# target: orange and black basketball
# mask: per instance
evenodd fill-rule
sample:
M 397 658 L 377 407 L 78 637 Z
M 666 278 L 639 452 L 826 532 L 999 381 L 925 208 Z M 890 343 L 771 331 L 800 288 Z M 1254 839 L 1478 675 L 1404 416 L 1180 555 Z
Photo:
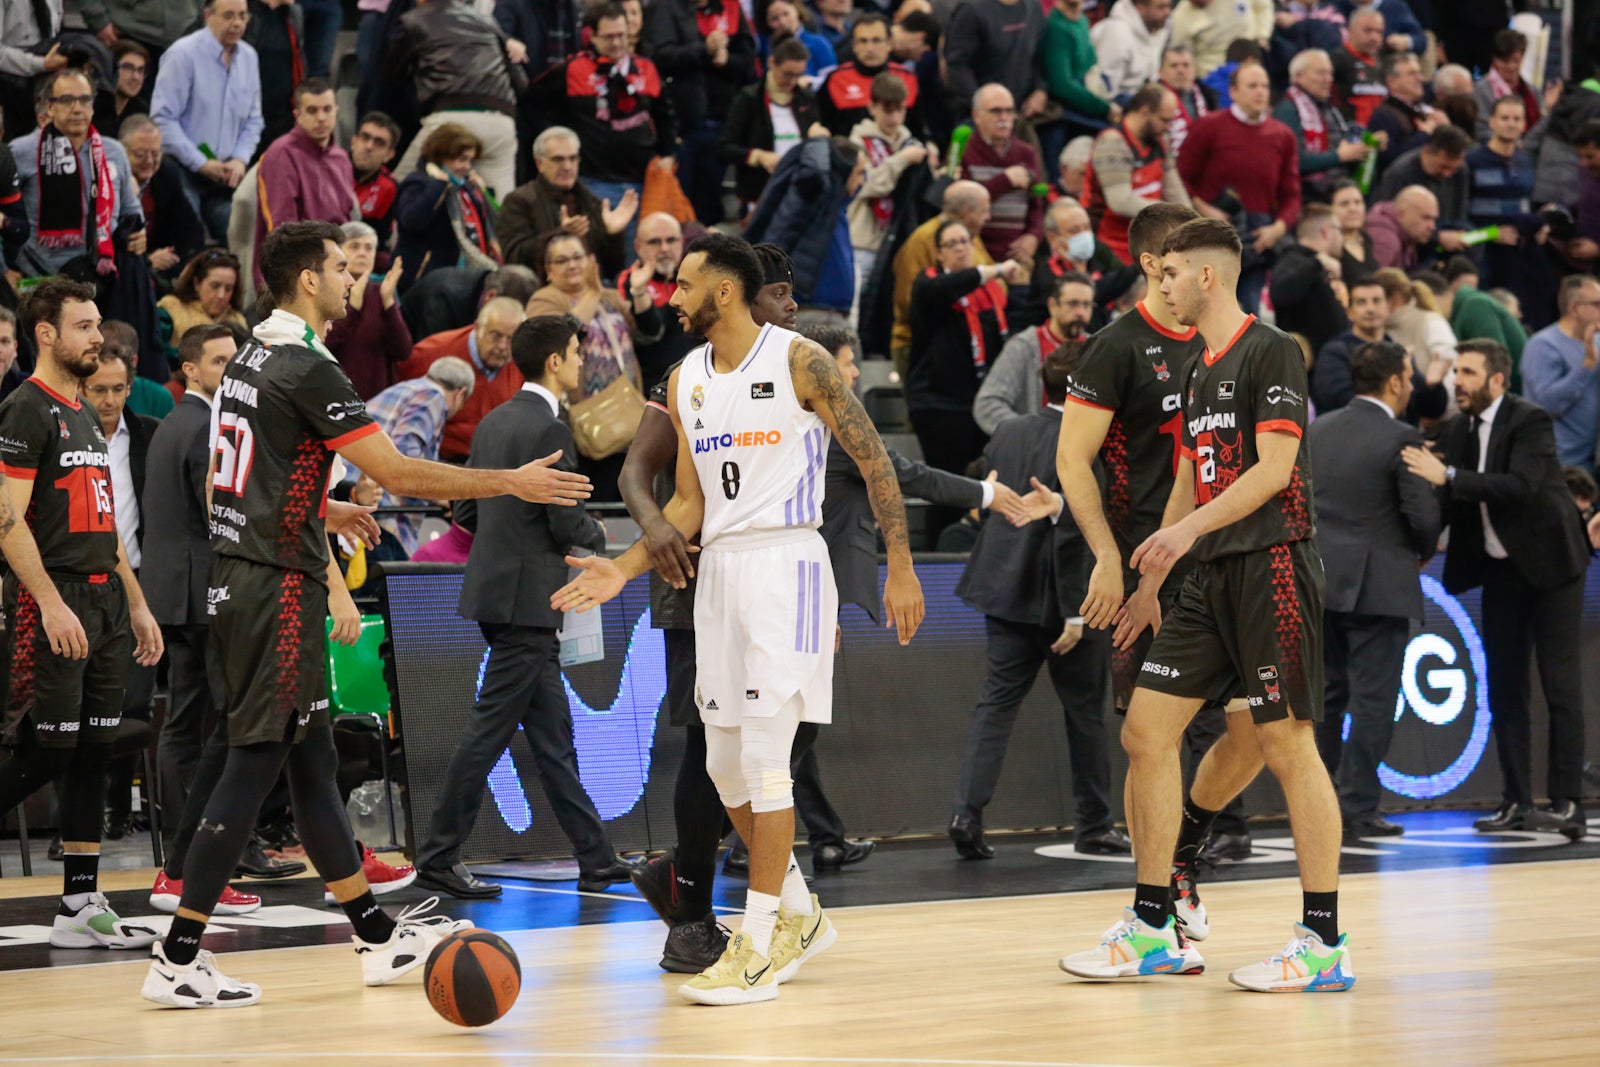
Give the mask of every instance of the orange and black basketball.
M 424 981 L 429 1003 L 446 1020 L 459 1026 L 478 1027 L 494 1022 L 506 1014 L 514 1004 L 520 991 L 520 966 L 517 956 L 506 941 L 491 931 L 475 928 L 453 934 L 441 941 L 430 954 L 425 966 Z

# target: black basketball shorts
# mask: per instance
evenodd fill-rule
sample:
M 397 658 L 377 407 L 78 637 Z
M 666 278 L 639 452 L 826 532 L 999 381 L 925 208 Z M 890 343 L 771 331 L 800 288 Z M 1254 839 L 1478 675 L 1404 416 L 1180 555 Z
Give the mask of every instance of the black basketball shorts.
M 329 725 L 329 704 L 326 691 L 327 620 L 327 590 L 321 576 L 221 555 L 214 562 L 209 592 L 210 640 L 221 665 L 229 745 L 240 746 L 265 742 L 300 742 L 309 731 Z
M 1322 624 L 1324 577 L 1321 558 L 1312 541 L 1304 540 L 1260 551 L 1231 556 L 1198 565 L 1184 583 L 1140 667 L 1139 687 L 1219 704 L 1244 694 L 1255 722 L 1264 723 L 1288 717 L 1320 722 L 1323 703 Z
M 11 685 L 0 736 L 16 739 L 24 718 L 30 722 L 37 745 L 73 748 L 81 737 L 86 743 L 109 744 L 115 740 L 120 723 L 127 675 L 132 656 L 133 640 L 125 590 L 117 575 L 50 575 L 68 608 L 77 616 L 87 638 L 90 653 L 83 659 L 71 659 L 54 653 L 42 622 L 38 604 L 13 573 L 4 578 L 4 606 L 12 636 Z

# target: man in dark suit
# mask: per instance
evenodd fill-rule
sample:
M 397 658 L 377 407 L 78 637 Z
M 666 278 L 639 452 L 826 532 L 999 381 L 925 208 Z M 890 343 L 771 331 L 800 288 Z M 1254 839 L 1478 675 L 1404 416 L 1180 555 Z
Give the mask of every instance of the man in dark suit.
M 169 658 L 170 697 L 158 744 L 162 802 L 173 830 L 194 780 L 208 726 L 216 716 L 207 673 L 207 592 L 212 561 L 205 483 L 210 459 L 209 432 L 212 399 L 238 345 L 229 326 L 215 324 L 191 328 L 179 341 L 179 356 L 186 383 L 184 396 L 152 436 L 147 461 L 147 521 L 142 574 L 151 611 L 162 628 Z
M 1582 598 L 1590 551 L 1578 510 L 1566 488 L 1556 451 L 1551 417 L 1542 408 L 1506 390 L 1513 369 L 1508 351 L 1497 341 L 1478 339 L 1459 344 L 1455 388 L 1460 415 L 1442 433 L 1443 459 L 1415 446 L 1402 454 L 1409 469 L 1440 489 L 1443 514 L 1451 531 L 1443 585 L 1454 594 L 1482 585 L 1482 610 L 1490 708 L 1504 786 L 1500 809 L 1473 824 L 1481 832 L 1529 829 L 1556 830 L 1575 840 L 1586 834 L 1581 798 L 1584 728 L 1579 639 Z M 1548 808 L 1532 807 L 1529 651 L 1534 650 L 1549 712 Z
M 1402 448 L 1422 444 L 1418 432 L 1400 419 L 1411 399 L 1413 368 L 1402 345 L 1380 341 L 1359 347 L 1350 365 L 1355 397 L 1348 406 L 1314 421 L 1309 430 L 1318 538 L 1326 573 L 1324 612 L 1325 717 L 1317 726 L 1318 745 L 1338 789 L 1346 840 L 1402 834 L 1404 828 L 1381 817 L 1378 769 L 1389 747 L 1411 621 L 1424 617 L 1418 565 L 1433 557 L 1441 525 L 1439 503 L 1431 487 L 1401 463 Z M 1351 717 L 1348 737 L 1341 742 L 1346 713 Z
M 988 671 L 984 690 L 973 716 L 949 834 L 959 853 L 969 859 L 991 859 L 995 850 L 983 838 L 982 811 L 994 794 L 1016 714 L 1045 664 L 1065 715 L 1076 808 L 1075 847 L 1083 853 L 1130 854 L 1130 839 L 1112 824 L 1110 758 L 1105 725 L 1109 690 L 1110 632 L 1085 628 L 1075 609 L 1084 600 L 1092 558 L 1057 490 L 1055 455 L 1069 375 L 1082 359 L 1082 341 L 1073 338 L 1047 357 L 1042 368 L 1046 409 L 1001 422 L 985 449 L 986 462 L 1002 483 L 1035 485 L 1023 501 L 1025 518 L 1042 519 L 1019 527 L 999 514 L 988 515 L 956 591 L 966 603 L 986 615 Z
M 427 836 L 416 853 L 417 884 L 461 898 L 498 897 L 500 886 L 477 880 L 460 861 L 460 852 L 476 820 L 490 771 L 521 725 L 532 750 L 544 791 L 580 865 L 579 890 L 596 892 L 628 879 L 633 866 L 617 858 L 597 810 L 580 781 L 571 714 L 562 681 L 557 634 L 563 615 L 550 607 L 550 596 L 568 581 L 564 557 L 575 546 L 604 552 L 605 530 L 583 508 L 540 505 L 509 498 L 481 500 L 459 606 L 462 617 L 478 621 L 490 648 L 478 699 L 436 799 Z M 512 358 L 527 381 L 519 392 L 483 418 L 474 434 L 469 467 L 497 467 L 523 455 L 515 467 L 559 451 L 563 468 L 572 470 L 575 450 L 571 429 L 559 418 L 560 397 L 577 387 L 582 360 L 579 350 L 580 324 L 569 316 L 538 316 L 523 322 L 512 337 Z

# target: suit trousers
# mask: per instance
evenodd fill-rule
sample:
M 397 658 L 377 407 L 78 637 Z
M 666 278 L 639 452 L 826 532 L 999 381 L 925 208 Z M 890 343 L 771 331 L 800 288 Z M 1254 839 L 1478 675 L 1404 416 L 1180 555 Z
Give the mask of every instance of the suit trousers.
M 158 759 L 161 781 L 162 803 L 169 827 L 176 821 L 194 780 L 204 744 L 217 715 L 213 684 L 214 669 L 208 663 L 208 628 L 204 623 L 161 627 L 169 659 L 170 697 L 158 744 Z
M 809 846 L 814 850 L 827 845 L 843 846 L 845 842 L 845 828 L 841 818 L 823 791 L 818 761 L 813 747 L 820 727 L 813 723 L 801 723 L 797 729 L 791 755 L 791 772 L 795 808 L 807 830 Z
M 1529 584 L 1509 561 L 1487 559 L 1484 567 L 1482 611 L 1492 725 L 1503 779 L 1503 802 L 1532 804 L 1530 684 L 1529 659 L 1530 645 L 1539 670 L 1549 715 L 1547 786 L 1550 799 L 1578 801 L 1581 797 L 1584 732 L 1579 631 L 1585 575 L 1579 576 L 1553 589 L 1537 590 Z
M 599 815 L 580 780 L 571 712 L 562 682 L 557 634 L 553 628 L 481 623 L 490 650 L 479 695 L 437 795 L 426 839 L 417 851 L 416 866 L 434 870 L 454 866 L 478 816 L 490 772 L 521 725 L 534 757 L 544 792 L 583 872 L 595 871 L 614 862 L 615 854 Z
M 981 823 L 983 811 L 997 788 L 1008 742 L 1020 707 L 1035 683 L 1041 666 L 1046 666 L 1064 713 L 1076 810 L 1075 836 L 1081 838 L 1111 827 L 1110 788 L 1111 773 L 1105 719 L 1109 682 L 1109 631 L 1085 628 L 1081 642 L 1064 656 L 1051 653 L 1050 646 L 1060 635 L 1060 630 L 1011 622 L 987 615 L 987 675 L 983 693 L 974 712 L 953 814 L 966 815 Z
M 1411 621 L 1401 617 L 1325 611 L 1323 617 L 1325 688 L 1324 718 L 1316 727 L 1318 748 L 1337 788 L 1342 816 L 1346 824 L 1378 816 L 1382 792 L 1377 769 L 1385 758 L 1393 735 L 1396 704 L 1410 632 Z M 1343 734 L 1346 714 L 1351 719 L 1348 739 Z

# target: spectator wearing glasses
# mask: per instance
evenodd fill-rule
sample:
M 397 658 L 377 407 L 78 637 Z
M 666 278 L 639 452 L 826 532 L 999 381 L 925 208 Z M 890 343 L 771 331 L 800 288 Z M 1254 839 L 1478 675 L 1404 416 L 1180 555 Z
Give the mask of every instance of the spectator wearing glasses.
M 1044 180 L 1036 148 L 1015 135 L 1018 114 L 1012 92 L 1002 84 L 988 84 L 977 90 L 972 99 L 973 133 L 961 158 L 961 176 L 985 186 L 991 197 L 990 219 L 980 232 L 985 245 L 1022 265 L 1021 278 L 1026 279 L 1043 235 L 1043 199 L 1032 195 L 1032 186 Z
M 204 228 L 199 217 L 185 195 L 181 167 L 173 160 L 163 154 L 160 128 L 147 115 L 132 115 L 123 122 L 119 138 L 127 156 L 146 226 L 147 260 L 162 294 L 169 290 L 181 266 L 199 252 L 203 244 Z
M 826 128 L 819 123 L 819 98 L 803 85 L 807 48 L 798 40 L 790 38 L 778 41 L 773 47 L 770 64 L 763 82 L 743 88 L 731 103 L 718 147 L 723 159 L 735 166 L 736 191 L 745 213 L 753 209 L 782 158 L 807 138 L 826 134 Z
M 669 373 L 672 367 L 702 340 L 685 332 L 676 313 L 668 305 L 677 288 L 676 273 L 683 254 L 684 243 L 681 226 L 673 216 L 658 211 L 640 220 L 635 241 L 637 260 L 618 275 L 616 288 L 618 297 L 638 310 L 647 296 L 661 320 L 662 337 L 653 341 L 637 340 L 635 348 L 647 397 Z
M 553 126 L 541 132 L 532 145 L 538 177 L 521 186 L 504 199 L 497 222 L 507 263 L 522 264 L 537 272 L 542 271 L 545 247 L 557 235 L 568 234 L 582 238 L 599 259 L 603 277 L 612 278 L 625 264 L 626 252 L 622 236 L 637 209 L 637 196 L 612 206 L 600 198 L 580 178 L 581 141 L 577 133 L 569 127 Z
M 147 77 L 150 60 L 150 51 L 132 39 L 119 41 L 113 48 L 114 84 L 97 92 L 93 120 L 94 128 L 104 136 L 119 136 L 122 123 L 131 116 L 149 114 L 149 82 Z
M 1522 354 L 1521 371 L 1526 397 L 1546 410 L 1553 420 L 1556 449 L 1561 464 L 1594 471 L 1596 439 L 1600 436 L 1600 352 L 1597 348 L 1596 332 L 1600 325 L 1600 282 L 1590 275 L 1573 275 L 1563 279 L 1558 293 L 1559 321 L 1529 337 Z
M 393 212 L 399 184 L 387 166 L 394 159 L 401 132 L 398 124 L 386 113 L 373 111 L 362 117 L 352 138 L 349 154 L 353 171 L 355 193 L 362 221 L 374 229 L 380 249 L 388 246 L 393 227 Z

